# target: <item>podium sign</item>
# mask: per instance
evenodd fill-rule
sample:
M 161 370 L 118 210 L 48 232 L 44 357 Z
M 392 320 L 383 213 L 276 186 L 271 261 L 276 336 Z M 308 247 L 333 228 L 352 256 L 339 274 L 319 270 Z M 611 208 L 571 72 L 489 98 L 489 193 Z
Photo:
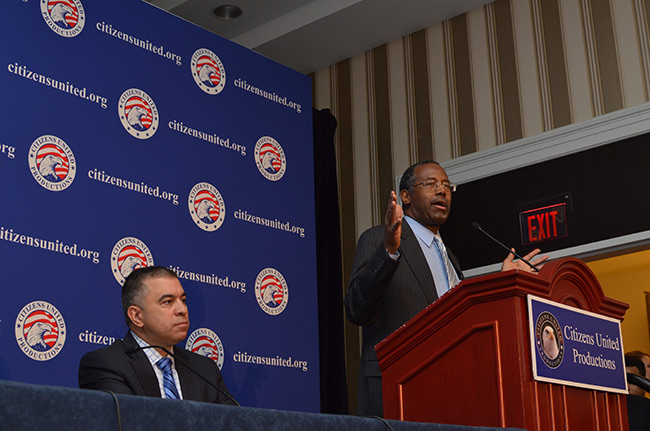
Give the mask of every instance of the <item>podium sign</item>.
M 589 312 L 528 294 L 528 305 L 532 363 L 535 380 L 625 394 L 627 393 L 627 387 L 620 322 L 619 320 Z

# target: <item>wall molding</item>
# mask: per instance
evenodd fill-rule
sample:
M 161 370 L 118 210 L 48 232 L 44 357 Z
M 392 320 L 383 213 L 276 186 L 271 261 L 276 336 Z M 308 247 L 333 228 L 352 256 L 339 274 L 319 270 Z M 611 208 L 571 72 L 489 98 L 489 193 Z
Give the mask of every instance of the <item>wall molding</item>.
M 546 253 L 552 259 L 557 259 L 567 257 L 575 257 L 586 261 L 595 260 L 626 253 L 647 249 L 650 244 L 650 231 L 644 231 L 632 234 L 591 243 Z M 462 271 L 465 277 L 473 277 L 499 271 L 502 263 L 498 263 L 470 269 Z
M 617 111 L 581 122 L 548 131 L 536 136 L 525 138 L 482 151 L 463 156 L 441 163 L 451 180 L 460 185 L 494 175 L 597 147 L 645 133 L 650 131 L 650 102 L 638 106 Z

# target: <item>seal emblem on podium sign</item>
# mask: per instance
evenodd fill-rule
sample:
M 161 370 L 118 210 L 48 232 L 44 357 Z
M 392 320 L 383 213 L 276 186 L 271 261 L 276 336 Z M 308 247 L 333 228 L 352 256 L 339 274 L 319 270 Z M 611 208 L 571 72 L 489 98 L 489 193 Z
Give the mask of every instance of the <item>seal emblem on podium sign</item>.
M 258 169 L 263 176 L 272 181 L 277 181 L 282 178 L 286 171 L 286 158 L 282 146 L 273 138 L 269 136 L 264 136 L 257 141 L 254 152 L 254 158 Z
M 540 358 L 550 368 L 554 369 L 559 367 L 563 359 L 565 349 L 563 336 L 560 324 L 552 313 L 545 311 L 538 316 L 535 326 L 535 333 L 536 349 Z
M 111 253 L 111 267 L 114 277 L 121 286 L 130 273 L 137 269 L 154 265 L 153 257 L 149 249 L 143 241 L 133 237 L 125 237 L 118 241 L 115 245 Z
M 192 75 L 194 80 L 201 90 L 208 94 L 213 95 L 219 94 L 224 88 L 226 83 L 226 72 L 223 63 L 217 55 L 209 49 L 202 48 L 195 51 L 191 58 L 190 65 Z
M 152 98 L 144 91 L 136 88 L 132 88 L 123 92 L 118 101 L 118 115 L 123 126 L 129 134 L 139 139 L 147 139 L 154 135 L 159 126 L 159 114 L 156 106 Z
M 188 209 L 192 218 L 197 226 L 203 230 L 209 232 L 213 232 L 220 228 L 224 221 L 225 217 L 225 203 L 223 198 L 217 189 L 209 183 L 202 182 L 195 185 L 191 190 L 188 196 Z
M 224 362 L 224 348 L 222 342 L 215 332 L 207 328 L 199 328 L 192 332 L 187 339 L 185 348 L 193 352 L 212 359 L 218 366 L 221 370 Z
M 17 342 L 22 352 L 27 356 L 36 361 L 46 361 L 51 359 L 58 355 L 64 346 L 66 338 L 66 325 L 62 315 L 56 307 L 49 303 L 44 301 L 33 301 L 25 306 L 18 314 L 15 324 L 15 334 Z
M 28 161 L 31 173 L 36 181 L 43 187 L 51 191 L 61 191 L 69 187 L 74 180 L 76 172 L 76 163 L 74 155 L 68 145 L 61 139 L 52 135 L 43 135 L 35 140 L 30 147 L 28 154 Z
M 85 24 L 85 14 L 83 6 L 80 0 L 40 0 L 40 5 L 42 16 L 46 23 L 54 32 L 63 37 L 74 37 L 81 33 Z
M 287 284 L 281 273 L 275 269 L 271 268 L 265 268 L 257 276 L 255 284 L 255 296 L 260 307 L 264 311 L 268 314 L 273 316 L 278 315 L 283 312 L 287 305 L 289 297 L 289 293 Z

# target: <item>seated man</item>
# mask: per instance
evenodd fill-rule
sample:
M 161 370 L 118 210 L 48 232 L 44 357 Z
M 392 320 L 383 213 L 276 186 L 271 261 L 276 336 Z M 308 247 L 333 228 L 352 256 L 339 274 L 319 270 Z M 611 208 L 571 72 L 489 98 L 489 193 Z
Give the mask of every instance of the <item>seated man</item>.
M 185 292 L 174 272 L 164 267 L 148 267 L 132 271 L 123 285 L 121 299 L 126 323 L 130 329 L 123 340 L 118 340 L 110 346 L 87 353 L 82 357 L 79 368 L 79 388 L 107 390 L 117 393 L 155 397 L 172 398 L 235 405 L 235 401 L 228 392 L 217 364 L 212 360 L 174 345 L 185 339 L 189 328 L 189 320 Z M 168 355 L 165 349 L 173 354 Z
M 650 355 L 642 351 L 636 350 L 625 353 L 625 357 L 631 356 L 637 358 L 643 362 L 645 370 L 645 377 L 649 377 L 650 375 Z
M 644 362 L 638 357 L 630 354 L 625 354 L 624 358 L 626 369 L 626 373 L 640 375 L 638 376 L 646 377 L 645 370 L 646 370 Z M 646 392 L 641 388 L 633 384 L 628 383 L 628 391 L 630 395 L 634 395 L 644 397 Z
M 650 427 L 650 400 L 645 397 L 646 392 L 641 388 L 628 382 L 628 388 L 629 394 L 627 397 L 627 404 L 629 427 L 629 431 L 647 431 Z M 644 362 L 641 358 L 647 354 L 637 351 L 634 352 L 626 353 L 624 357 L 626 369 L 626 373 L 631 374 L 635 374 L 644 377 L 646 376 L 646 366 Z

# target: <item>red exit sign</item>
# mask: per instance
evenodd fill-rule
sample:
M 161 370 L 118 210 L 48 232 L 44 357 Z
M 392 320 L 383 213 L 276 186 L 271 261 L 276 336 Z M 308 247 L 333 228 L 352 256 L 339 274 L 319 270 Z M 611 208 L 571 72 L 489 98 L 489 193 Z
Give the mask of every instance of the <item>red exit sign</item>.
M 527 211 L 520 213 L 520 223 L 522 243 L 524 245 L 567 237 L 568 235 L 566 215 L 566 202 Z

